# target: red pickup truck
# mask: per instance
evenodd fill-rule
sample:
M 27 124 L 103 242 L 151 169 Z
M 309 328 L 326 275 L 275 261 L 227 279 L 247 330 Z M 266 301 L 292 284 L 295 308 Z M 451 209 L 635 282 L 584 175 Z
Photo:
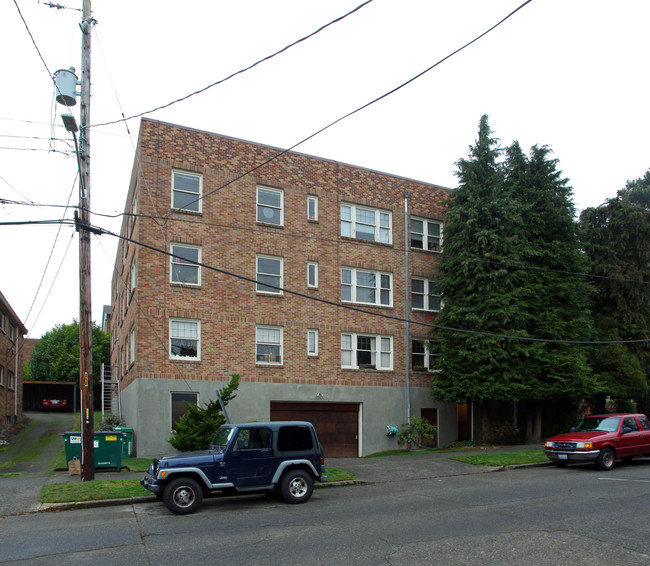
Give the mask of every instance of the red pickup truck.
M 571 428 L 571 432 L 549 438 L 545 444 L 545 453 L 555 466 L 562 467 L 570 463 L 593 462 L 599 470 L 610 470 L 614 465 L 616 459 L 631 460 L 634 456 L 650 456 L 650 423 L 644 414 L 606 414 L 589 416 L 582 419 L 576 428 Z

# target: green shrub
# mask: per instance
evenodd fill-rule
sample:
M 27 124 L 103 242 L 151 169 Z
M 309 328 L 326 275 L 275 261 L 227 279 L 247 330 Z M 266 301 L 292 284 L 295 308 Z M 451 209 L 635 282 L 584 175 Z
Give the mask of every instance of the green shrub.
M 433 425 L 425 418 L 412 418 L 409 422 L 401 424 L 402 428 L 397 434 L 397 439 L 399 444 L 403 444 L 410 445 L 411 448 L 419 448 L 422 444 L 423 438 L 434 436 L 437 432 L 437 427 Z
M 172 437 L 169 441 L 174 448 L 183 452 L 198 450 L 204 450 L 208 448 L 217 428 L 226 422 L 218 399 L 209 402 L 205 407 L 201 407 L 188 404 L 188 410 L 178 423 Z M 239 374 L 233 374 L 230 383 L 220 390 L 220 395 L 225 406 L 236 396 L 239 383 Z

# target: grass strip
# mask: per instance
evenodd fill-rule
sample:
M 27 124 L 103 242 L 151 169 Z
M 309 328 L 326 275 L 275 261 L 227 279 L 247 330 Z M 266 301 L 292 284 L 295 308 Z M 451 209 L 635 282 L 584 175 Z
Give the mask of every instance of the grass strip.
M 450 459 L 474 465 L 496 467 L 503 466 L 518 465 L 545 462 L 549 460 L 542 449 L 532 449 L 530 450 L 524 450 L 502 453 L 488 453 L 484 452 L 480 453 L 455 456 Z

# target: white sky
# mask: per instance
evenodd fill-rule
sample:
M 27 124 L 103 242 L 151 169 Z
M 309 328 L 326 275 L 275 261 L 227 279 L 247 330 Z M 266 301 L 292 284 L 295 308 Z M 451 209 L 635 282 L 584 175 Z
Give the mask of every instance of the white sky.
M 340 123 L 301 146 L 296 151 L 449 187 L 456 186 L 455 163 L 475 141 L 480 115 L 487 113 L 496 136 L 507 146 L 516 138 L 527 151 L 533 144 L 550 145 L 574 191 L 576 209 L 597 206 L 650 167 L 648 80 L 650 2 L 645 0 L 534 0 L 493 32 L 400 91 Z M 249 72 L 148 117 L 282 148 L 295 144 L 331 122 L 405 82 L 489 28 L 521 4 L 524 0 L 375 0 L 356 13 Z M 361 4 L 363 0 L 237 0 L 95 0 L 91 6 L 97 23 L 92 36 L 92 125 L 143 112 L 196 91 L 284 47 Z M 53 102 L 53 84 L 19 14 L 18 6 L 50 72 L 73 66 L 81 72 L 81 0 L 67 4 L 71 9 L 53 9 L 35 0 L 6 0 L 0 3 L 0 47 L 2 51 L 3 87 L 0 94 L 0 198 L 51 205 L 78 204 L 75 159 L 60 152 L 69 152 L 72 140 L 61 124 L 62 106 Z M 70 226 L 0 226 L 4 262 L 0 272 L 0 289 L 35 339 L 55 326 L 78 319 L 78 238 Z M 91 129 L 91 207 L 98 214 L 123 213 L 139 126 L 138 119 L 114 125 Z M 110 303 L 110 286 L 117 240 L 109 236 L 92 237 L 93 318 L 100 324 L 102 305 Z M 0 223 L 73 217 L 72 210 L 0 204 Z M 121 220 L 93 215 L 92 223 L 119 233 Z

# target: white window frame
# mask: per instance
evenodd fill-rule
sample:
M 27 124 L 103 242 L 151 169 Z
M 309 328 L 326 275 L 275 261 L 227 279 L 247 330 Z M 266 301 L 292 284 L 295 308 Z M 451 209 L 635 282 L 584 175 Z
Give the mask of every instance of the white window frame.
M 4 312 L 0 311 L 0 331 L 6 333 L 6 316 Z
M 410 223 L 410 244 L 411 248 L 416 249 L 439 253 L 442 251 L 443 239 L 443 223 L 439 221 L 420 217 L 412 216 Z M 422 238 L 422 246 L 413 246 L 413 235 L 418 233 Z M 430 234 L 430 224 L 438 225 L 439 235 Z M 422 231 L 415 231 L 413 225 L 413 221 L 422 222 Z M 429 238 L 438 238 L 438 243 L 429 244 Z
M 411 345 L 411 369 L 414 371 L 423 371 L 432 372 L 441 371 L 435 368 L 435 360 L 439 353 L 432 351 L 430 344 L 439 347 L 439 342 L 426 339 L 417 338 L 413 338 Z M 424 370 L 416 369 L 416 367 L 413 363 L 413 356 L 415 355 L 424 356 L 424 365 L 423 363 Z M 414 347 L 416 343 L 424 348 L 424 352 L 415 352 Z
M 16 380 L 15 375 L 13 371 L 9 370 L 8 372 L 7 383 L 7 388 L 11 390 L 15 390 L 16 386 Z
M 170 258 L 170 283 L 177 285 L 201 286 L 202 280 L 202 271 L 200 266 L 191 261 L 185 260 L 179 255 L 172 255 Z M 177 265 L 181 268 L 196 268 L 196 282 L 190 282 L 175 280 L 174 277 L 174 269 Z M 183 253 L 179 250 L 175 250 L 175 248 L 184 248 L 188 250 L 193 250 L 198 251 L 197 258 L 198 263 L 202 263 L 202 246 L 178 242 L 172 242 L 170 245 L 170 254 L 178 254 Z
M 347 267 L 341 267 L 341 301 L 354 303 L 388 307 L 393 307 L 393 278 L 392 273 Z M 374 287 L 359 284 L 358 279 L 360 273 L 365 273 L 373 275 L 375 279 L 375 283 Z M 374 302 L 359 300 L 360 289 L 374 289 Z M 381 291 L 388 292 L 388 302 L 384 302 Z M 349 298 L 344 298 L 344 288 L 349 288 Z M 345 273 L 350 273 L 350 282 L 345 281 Z M 388 287 L 383 286 L 387 277 L 388 281 Z
M 319 280 L 318 276 L 319 266 L 318 262 L 308 262 L 307 267 L 307 286 L 310 288 L 318 288 L 319 284 Z
M 348 203 L 342 203 L 340 210 L 340 233 L 342 237 L 347 237 L 372 242 L 387 244 L 392 244 L 392 213 L 391 211 Z M 372 215 L 373 219 L 365 222 L 358 218 L 360 214 Z M 374 237 L 371 239 L 365 236 L 368 227 L 373 227 Z M 366 231 L 362 230 L 361 227 L 365 227 Z
M 386 335 L 375 335 L 369 334 L 345 332 L 341 334 L 341 367 L 347 369 L 373 369 L 383 371 L 389 371 L 393 369 L 393 337 Z M 370 352 L 371 358 L 370 363 L 366 364 L 359 364 L 359 352 Z M 359 338 L 365 339 L 369 339 L 374 348 L 372 349 L 365 349 L 359 348 Z
M 319 202 L 318 201 L 318 196 L 314 195 L 308 195 L 307 200 L 307 219 L 313 222 L 317 222 L 319 213 L 318 206 Z
M 318 356 L 318 329 L 308 329 L 307 334 L 307 352 L 308 356 Z
M 131 281 L 130 284 L 130 290 L 132 294 L 135 290 L 136 286 L 136 262 L 135 253 L 132 258 L 130 272 Z
M 201 361 L 201 321 L 197 319 L 174 318 L 170 318 L 169 325 L 169 356 L 171 360 L 194 361 Z M 172 342 L 174 339 L 179 340 L 192 340 L 196 341 L 196 356 L 189 356 L 175 355 L 173 352 Z M 196 331 L 196 336 L 183 336 L 174 334 L 174 323 L 190 324 L 195 325 Z
M 283 327 L 262 325 L 256 325 L 255 342 L 255 357 L 256 365 L 265 365 L 278 366 L 283 364 Z M 271 341 L 260 334 L 267 331 L 277 332 L 278 337 L 278 341 Z M 278 348 L 278 355 L 272 352 L 268 353 L 260 352 L 265 346 Z
M 274 256 L 258 254 L 256 257 L 256 278 L 257 282 L 256 287 L 256 292 L 260 294 L 275 295 L 283 295 L 283 290 L 282 290 L 284 282 L 283 271 L 283 258 L 278 256 Z M 265 260 L 271 260 L 279 262 L 279 274 L 275 273 L 260 271 L 260 259 Z M 278 280 L 273 282 L 269 281 L 265 283 L 261 282 L 261 278 L 273 278 Z M 274 285 L 280 289 L 263 289 L 267 285 Z
M 129 335 L 129 348 L 128 363 L 129 367 L 134 364 L 135 360 L 135 324 L 130 328 Z
M 433 293 L 431 292 L 437 282 L 432 279 L 421 277 L 411 277 L 411 306 L 412 310 L 431 312 L 439 312 L 442 307 L 442 297 L 440 293 Z M 423 293 L 418 293 L 414 292 L 414 281 L 418 281 L 423 283 Z M 414 306 L 415 302 L 414 299 L 415 295 L 423 297 L 423 307 L 419 307 Z M 432 298 L 437 297 L 438 303 L 437 308 L 432 308 Z
M 174 169 L 172 172 L 172 209 L 177 210 L 198 213 L 202 213 L 203 191 L 203 174 L 187 171 Z M 183 176 L 198 179 L 198 192 L 190 191 L 176 187 L 176 180 L 177 176 Z M 189 202 L 190 207 L 186 206 L 174 206 L 176 195 L 182 196 L 185 195 L 191 195 Z
M 261 185 L 257 185 L 256 192 L 256 222 L 266 224 L 277 226 L 284 226 L 284 192 L 282 189 Z M 276 205 L 260 202 L 260 192 L 262 191 L 279 194 L 280 200 L 280 204 Z M 279 217 L 277 222 L 273 220 L 273 216 L 271 215 L 264 218 L 264 212 L 265 208 L 271 211 L 278 211 Z
M 4 386 L 4 367 L 2 366 L 0 366 L 0 386 Z

